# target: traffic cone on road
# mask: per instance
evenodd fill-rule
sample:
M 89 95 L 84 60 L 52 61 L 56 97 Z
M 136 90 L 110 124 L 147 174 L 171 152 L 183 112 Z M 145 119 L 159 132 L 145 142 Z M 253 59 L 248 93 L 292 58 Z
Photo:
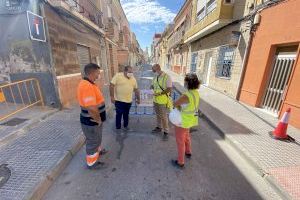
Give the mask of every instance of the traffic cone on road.
M 273 137 L 276 139 L 284 140 L 289 139 L 289 137 L 286 132 L 287 132 L 288 123 L 290 115 L 291 109 L 292 108 L 288 108 L 287 110 L 282 117 L 274 131 L 271 133 L 273 133 Z

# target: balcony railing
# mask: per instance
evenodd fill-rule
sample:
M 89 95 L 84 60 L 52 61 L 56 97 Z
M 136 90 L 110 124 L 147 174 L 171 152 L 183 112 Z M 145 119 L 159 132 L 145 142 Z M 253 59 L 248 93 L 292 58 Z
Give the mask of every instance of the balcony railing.
M 177 45 L 181 43 L 182 43 L 185 32 L 185 26 L 183 25 L 181 25 L 177 31 L 172 35 L 171 39 L 170 41 L 169 39 L 168 46 L 172 48 Z
M 103 13 L 97 7 L 94 3 L 89 0 L 80 1 L 78 0 L 61 0 L 63 1 L 69 5 L 70 7 L 78 12 L 83 16 L 87 18 L 95 24 L 100 28 L 103 28 Z

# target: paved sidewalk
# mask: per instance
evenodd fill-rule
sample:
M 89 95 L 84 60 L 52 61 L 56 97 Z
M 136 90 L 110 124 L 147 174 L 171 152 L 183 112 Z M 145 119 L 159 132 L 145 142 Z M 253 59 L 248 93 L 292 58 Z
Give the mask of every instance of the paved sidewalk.
M 79 113 L 78 109 L 73 110 L 64 110 L 56 113 L 42 121 L 36 124 L 28 130 L 17 134 L 18 136 L 4 143 L 0 143 L 0 199 L 5 200 L 34 199 L 39 199 L 47 190 L 53 181 L 67 165 L 74 155 L 84 143 L 84 138 L 82 134 L 78 117 Z M 3 180 L 9 177 L 8 181 L 4 185 Z
M 274 186 L 283 196 L 295 199 L 300 199 L 300 144 L 284 142 L 272 139 L 268 134 L 277 126 L 278 119 L 275 118 L 265 113 L 260 109 L 251 107 L 243 104 L 235 100 L 207 87 L 201 86 L 200 91 L 201 100 L 200 103 L 200 110 L 208 120 L 212 122 L 223 134 L 224 139 L 228 140 L 235 148 L 239 150 L 242 155 L 248 159 L 248 160 L 266 180 Z M 169 71 L 167 72 L 172 76 L 176 86 L 180 90 L 182 90 L 183 77 Z M 288 134 L 295 138 L 299 142 L 300 140 L 300 130 L 289 125 Z
M 36 106 L 24 110 L 19 112 L 16 114 L 8 118 L 0 123 L 0 146 L 8 140 L 10 140 L 18 135 L 19 132 L 23 132 L 25 131 L 36 124 L 50 116 L 58 111 L 58 109 L 43 107 Z

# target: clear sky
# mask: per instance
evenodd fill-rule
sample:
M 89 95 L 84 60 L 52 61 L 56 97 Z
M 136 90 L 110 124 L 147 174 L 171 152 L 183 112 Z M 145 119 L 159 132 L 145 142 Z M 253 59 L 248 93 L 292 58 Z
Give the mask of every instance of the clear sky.
M 186 0 L 121 0 L 121 3 L 128 19 L 130 23 L 131 29 L 136 35 L 139 42 L 143 50 L 148 46 L 150 48 L 152 40 L 154 33 L 161 33 L 164 29 L 167 24 L 173 21 L 174 18 L 178 12 L 185 1 Z

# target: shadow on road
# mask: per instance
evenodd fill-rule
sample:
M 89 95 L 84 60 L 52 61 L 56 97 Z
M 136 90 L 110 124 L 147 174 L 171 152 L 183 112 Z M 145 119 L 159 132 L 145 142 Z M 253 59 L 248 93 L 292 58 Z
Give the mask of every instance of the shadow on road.
M 137 199 L 151 199 L 155 200 L 162 199 L 208 200 L 217 199 L 232 200 L 249 199 L 253 200 L 266 198 L 277 199 L 277 196 L 266 186 L 264 181 L 250 168 L 244 160 L 221 139 L 214 127 L 210 126 L 204 119 L 200 119 L 200 125 L 192 133 L 192 141 L 193 155 L 191 160 L 186 160 L 186 168 L 183 170 L 176 169 L 170 163 L 171 158 L 176 158 L 177 152 L 173 127 L 170 132 L 170 137 L 168 141 L 161 141 L 161 135 L 152 135 L 150 132 L 155 124 L 155 120 L 154 116 L 144 116 L 131 116 L 130 124 L 134 131 L 127 134 L 117 134 L 113 131 L 114 119 L 110 118 L 104 126 L 103 142 L 103 146 L 109 149 L 109 154 L 103 157 L 103 161 L 106 162 L 108 167 L 99 171 L 90 171 L 86 169 L 84 161 L 85 155 L 84 148 L 75 156 L 71 163 L 65 170 L 62 176 L 57 180 L 44 199 L 54 200 L 73 199 L 103 199 L 107 200 L 114 199 L 126 200 Z M 242 132 L 246 133 L 249 131 L 241 129 Z M 233 123 L 231 120 L 227 123 Z

